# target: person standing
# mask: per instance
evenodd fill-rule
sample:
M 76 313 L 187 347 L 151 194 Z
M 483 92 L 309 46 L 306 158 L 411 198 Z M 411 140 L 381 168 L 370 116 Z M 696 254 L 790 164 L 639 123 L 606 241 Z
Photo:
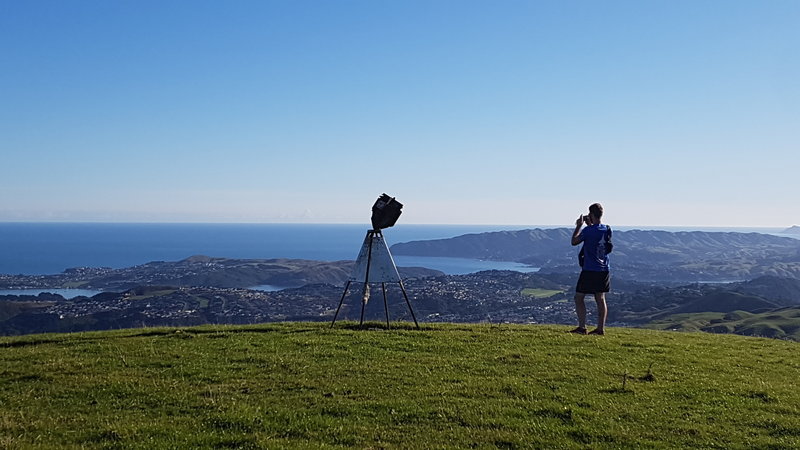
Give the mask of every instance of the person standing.
M 610 291 L 610 270 L 608 254 L 612 248 L 610 227 L 601 223 L 603 208 L 598 202 L 589 206 L 589 215 L 581 215 L 576 222 L 576 226 L 571 239 L 571 245 L 576 246 L 583 242 L 581 264 L 581 272 L 576 286 L 575 303 L 579 326 L 570 332 L 580 334 L 603 335 L 607 316 L 607 307 L 605 295 Z M 587 333 L 586 322 L 586 311 L 585 298 L 586 294 L 593 294 L 597 305 L 598 315 L 597 329 Z

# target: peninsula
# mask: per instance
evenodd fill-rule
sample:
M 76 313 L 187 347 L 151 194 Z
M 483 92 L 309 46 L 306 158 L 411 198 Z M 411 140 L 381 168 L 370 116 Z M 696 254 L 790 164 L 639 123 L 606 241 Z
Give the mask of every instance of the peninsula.
M 706 281 L 742 281 L 762 276 L 772 276 L 800 278 L 800 239 L 756 233 L 714 232 L 676 232 L 641 230 L 619 231 L 613 233 L 614 248 L 612 263 L 615 275 L 630 279 L 675 283 Z M 574 273 L 577 268 L 577 248 L 570 245 L 571 230 L 564 228 L 550 229 L 533 229 L 469 234 L 447 239 L 416 241 L 395 244 L 391 248 L 394 255 L 438 256 L 518 262 L 541 268 L 541 272 Z
M 263 285 L 270 285 L 282 287 L 299 287 L 307 284 L 322 283 L 337 284 L 344 283 L 353 269 L 354 261 L 336 261 L 332 262 L 295 259 L 230 259 L 197 255 L 178 261 L 171 262 L 157 261 L 122 269 L 80 267 L 68 269 L 60 274 L 46 275 L 0 275 L 0 289 L 52 289 L 75 288 L 105 291 L 122 291 L 145 285 L 167 285 L 176 287 L 207 286 L 222 288 L 247 288 Z M 403 278 L 442 275 L 440 271 L 417 267 L 399 267 L 399 272 Z

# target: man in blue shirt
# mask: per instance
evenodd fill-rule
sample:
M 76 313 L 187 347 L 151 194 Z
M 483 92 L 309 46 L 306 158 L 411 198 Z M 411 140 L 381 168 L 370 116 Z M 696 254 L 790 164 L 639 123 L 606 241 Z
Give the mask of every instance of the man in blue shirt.
M 578 319 L 578 327 L 570 332 L 580 334 L 587 334 L 586 324 L 586 307 L 584 299 L 587 294 L 593 294 L 597 304 L 598 314 L 598 323 L 597 328 L 588 334 L 599 335 L 604 335 L 604 328 L 607 315 L 607 309 L 605 294 L 610 291 L 609 254 L 611 248 L 610 239 L 611 234 L 610 227 L 601 223 L 604 208 L 598 203 L 594 203 L 589 208 L 589 214 L 578 218 L 571 240 L 573 246 L 583 243 L 582 251 L 583 255 L 582 269 L 576 288 L 575 302 Z M 582 229 L 585 222 L 586 228 Z

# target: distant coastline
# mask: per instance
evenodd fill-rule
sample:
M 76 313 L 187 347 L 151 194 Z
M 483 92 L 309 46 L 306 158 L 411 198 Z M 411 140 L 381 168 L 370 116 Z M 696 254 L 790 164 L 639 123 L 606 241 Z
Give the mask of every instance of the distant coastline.
M 355 260 L 369 225 L 271 224 L 128 224 L 106 223 L 0 223 L 0 274 L 50 275 L 60 273 L 69 268 L 84 267 L 108 267 L 117 269 L 158 261 L 175 261 L 199 254 L 217 257 L 248 259 L 286 258 L 325 261 Z M 389 244 L 417 240 L 447 238 L 464 234 L 520 228 L 514 227 L 475 225 L 402 225 L 385 230 L 384 234 Z M 469 273 L 482 270 L 519 268 L 521 264 L 490 261 L 460 260 L 450 258 L 433 261 L 435 268 L 449 274 Z M 421 265 L 415 258 L 400 258 L 397 265 Z
M 354 260 L 369 226 L 365 224 L 208 224 L 105 223 L 0 222 L 0 274 L 56 274 L 73 267 L 100 267 L 123 268 L 155 261 L 174 261 L 198 254 L 230 258 L 289 258 L 325 261 Z M 512 231 L 537 228 L 550 229 L 564 227 L 529 225 L 423 225 L 402 223 L 384 231 L 388 244 L 393 244 L 413 241 L 450 238 L 462 235 L 498 231 Z M 438 264 L 431 267 L 449 274 L 459 274 L 491 269 L 530 270 L 521 266 L 511 266 L 493 261 L 445 259 L 432 261 Z M 800 238 L 800 234 L 782 234 L 786 229 L 779 228 L 642 227 L 616 226 L 614 230 L 720 231 L 756 232 Z M 398 265 L 431 265 L 431 260 L 418 262 L 396 254 Z

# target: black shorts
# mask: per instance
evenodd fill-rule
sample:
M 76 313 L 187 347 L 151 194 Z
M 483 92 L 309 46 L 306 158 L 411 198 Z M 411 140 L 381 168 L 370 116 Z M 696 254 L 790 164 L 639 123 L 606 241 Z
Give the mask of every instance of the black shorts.
M 605 272 L 593 271 L 581 271 L 579 279 L 577 283 L 576 290 L 577 293 L 591 294 L 603 292 L 604 293 L 610 291 L 610 272 L 606 271 Z

